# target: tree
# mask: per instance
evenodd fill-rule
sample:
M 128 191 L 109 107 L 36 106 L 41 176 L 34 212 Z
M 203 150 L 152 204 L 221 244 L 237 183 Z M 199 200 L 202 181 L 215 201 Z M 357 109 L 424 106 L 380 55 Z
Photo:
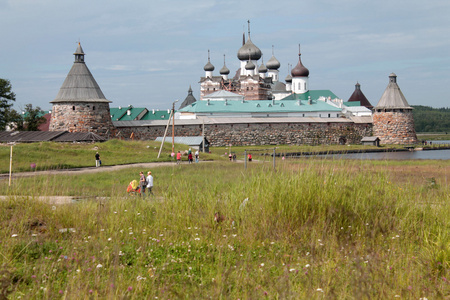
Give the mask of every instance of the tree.
M 11 112 L 11 108 L 12 104 L 11 101 L 15 101 L 15 95 L 12 91 L 12 87 L 9 80 L 0 78 L 0 131 L 5 130 L 6 126 L 10 121 L 10 118 L 9 113 Z
M 39 131 L 38 127 L 42 124 L 46 122 L 46 120 L 44 116 L 44 111 L 38 106 L 35 108 L 33 108 L 32 104 L 26 104 L 25 109 L 25 113 L 23 117 L 23 120 L 24 130 L 29 131 Z

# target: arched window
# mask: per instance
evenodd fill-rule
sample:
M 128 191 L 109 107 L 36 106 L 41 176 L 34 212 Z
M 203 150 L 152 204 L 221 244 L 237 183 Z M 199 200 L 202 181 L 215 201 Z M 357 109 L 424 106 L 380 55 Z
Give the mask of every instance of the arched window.
M 75 106 L 74 107 L 73 105 L 72 110 L 75 111 Z

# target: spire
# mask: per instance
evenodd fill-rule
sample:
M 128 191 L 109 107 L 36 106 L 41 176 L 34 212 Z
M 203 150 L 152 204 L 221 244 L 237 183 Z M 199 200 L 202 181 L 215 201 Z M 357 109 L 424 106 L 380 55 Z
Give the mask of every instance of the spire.
M 226 66 L 225 59 L 225 54 L 223 55 L 224 57 L 224 64 L 221 70 L 219 71 L 221 75 L 227 75 L 231 72 L 230 71 Z
M 75 56 L 75 62 L 79 62 L 84 63 L 84 57 L 85 53 L 84 53 L 82 48 L 80 42 L 78 42 L 78 45 L 76 50 L 74 54 Z
M 208 48 L 208 61 L 206 65 L 204 67 L 204 71 L 209 72 L 210 72 L 214 71 L 215 67 L 211 64 L 210 59 L 210 51 Z
M 291 73 L 293 77 L 308 77 L 309 75 L 309 71 L 302 63 L 301 59 L 300 44 L 299 45 L 299 59 L 298 63 L 294 69 L 292 69 Z
M 248 36 L 250 40 L 250 20 L 246 21 L 248 22 Z

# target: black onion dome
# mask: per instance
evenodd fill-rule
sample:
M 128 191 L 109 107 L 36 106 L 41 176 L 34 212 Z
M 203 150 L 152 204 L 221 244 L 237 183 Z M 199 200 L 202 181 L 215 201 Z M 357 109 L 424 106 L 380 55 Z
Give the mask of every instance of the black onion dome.
M 272 56 L 269 61 L 268 61 L 266 65 L 268 69 L 273 69 L 271 70 L 275 69 L 275 70 L 279 69 L 281 65 L 279 61 L 276 59 L 274 55 L 272 55 Z
M 292 69 L 291 73 L 293 77 L 308 77 L 309 75 L 309 70 L 305 67 L 303 65 L 301 61 L 301 54 L 299 54 L 299 59 L 298 63 L 294 69 Z
M 256 67 L 254 63 L 250 60 L 249 60 L 245 66 L 245 69 L 248 70 L 254 70 Z
M 231 72 L 230 71 L 226 66 L 225 63 L 224 66 L 221 68 L 220 73 L 222 75 L 227 75 Z
M 268 69 L 267 68 L 264 64 L 265 63 L 262 63 L 259 68 L 259 70 L 258 68 L 259 73 L 266 73 Z
M 286 82 L 292 82 L 292 76 L 289 74 L 288 74 L 285 79 Z
M 204 67 L 204 71 L 214 71 L 215 67 L 211 64 L 210 60 L 208 58 L 208 61 L 206 65 Z
M 250 57 L 253 60 L 258 60 L 261 58 L 262 54 L 261 50 L 255 45 L 254 45 L 249 37 L 247 41 L 238 51 L 237 56 L 239 60 L 244 61 L 249 60 Z

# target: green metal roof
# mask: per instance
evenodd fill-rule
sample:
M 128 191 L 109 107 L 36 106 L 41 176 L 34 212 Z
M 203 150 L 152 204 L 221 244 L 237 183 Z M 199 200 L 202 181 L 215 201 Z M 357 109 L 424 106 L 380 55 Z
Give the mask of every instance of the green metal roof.
M 130 105 L 131 106 L 126 107 L 112 108 L 110 108 L 110 113 L 112 121 L 121 121 L 134 120 L 147 108 L 136 108 Z M 130 115 L 127 114 L 128 109 L 130 111 Z
M 140 119 L 143 120 L 168 120 L 170 116 L 170 112 L 169 112 L 166 110 L 162 110 L 160 111 L 149 111 Z
M 206 113 L 266 113 L 301 112 L 330 111 L 341 111 L 341 109 L 318 99 L 319 97 L 332 98 L 338 98 L 330 91 L 311 91 L 304 94 L 294 94 L 281 100 L 252 100 L 244 101 L 232 100 L 198 101 L 178 111 L 181 112 Z M 311 95 L 312 103 L 308 105 L 308 97 Z M 299 100 L 301 104 L 299 106 Z
M 283 100 L 299 100 L 297 99 L 304 100 L 308 100 L 309 96 L 313 100 L 319 99 L 320 97 L 324 97 L 326 98 L 331 97 L 331 99 L 339 98 L 334 94 L 334 93 L 329 90 L 310 90 L 302 94 L 296 94 L 294 93 L 282 99 Z
M 123 108 L 125 107 L 116 108 L 111 107 L 110 109 L 110 113 L 112 121 L 115 121 L 120 120 L 121 117 L 125 114 L 126 114 L 127 107 Z

